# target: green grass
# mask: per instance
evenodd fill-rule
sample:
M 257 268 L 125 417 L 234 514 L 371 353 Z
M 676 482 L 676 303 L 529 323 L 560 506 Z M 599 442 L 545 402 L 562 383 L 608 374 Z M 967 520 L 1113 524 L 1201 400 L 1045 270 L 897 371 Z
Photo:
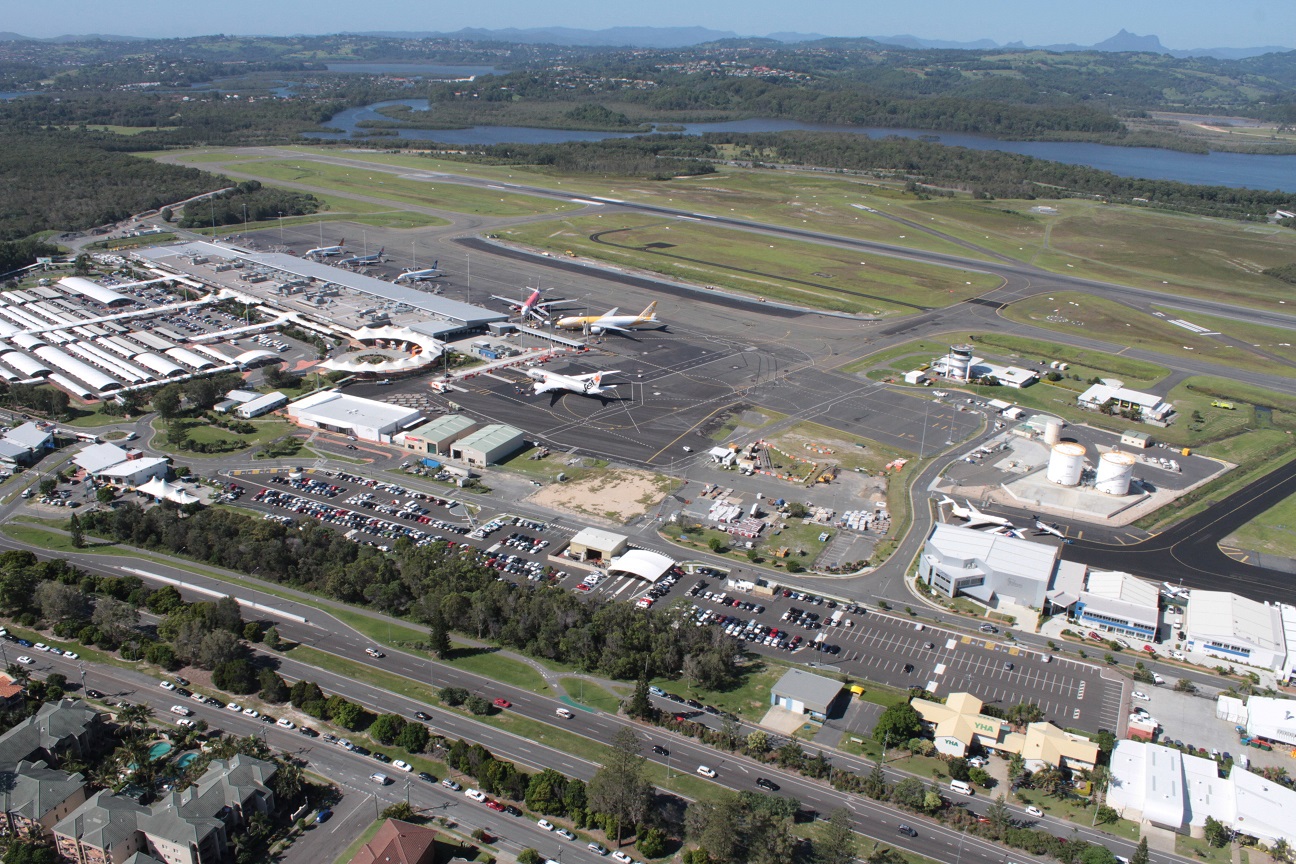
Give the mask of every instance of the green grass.
M 753 668 L 745 674 L 740 686 L 730 691 L 713 691 L 689 686 L 683 681 L 661 678 L 648 682 L 668 692 L 673 692 L 688 698 L 694 698 L 701 702 L 749 720 L 758 720 L 763 717 L 770 706 L 770 693 L 773 687 L 789 667 L 766 658 L 753 661 Z
M 1091 372 L 1104 376 L 1112 375 L 1120 377 L 1130 387 L 1150 385 L 1169 375 L 1169 368 L 1131 358 L 1039 340 L 996 333 L 978 334 L 975 345 L 979 353 L 983 351 L 989 353 L 996 349 L 1009 353 L 1005 356 L 1019 355 L 1028 361 L 1043 360 L 1047 363 L 1056 360 L 1068 362 L 1074 368 L 1067 371 L 1084 379 L 1092 377 L 1084 373 Z
M 619 709 L 622 698 L 601 685 L 574 678 L 564 678 L 562 682 L 563 689 L 572 700 L 608 713 L 615 714 Z
M 97 554 L 128 555 L 133 553 L 111 546 L 102 546 L 91 540 L 85 548 L 79 549 L 73 546 L 71 539 L 67 534 L 53 532 L 35 525 L 11 522 L 0 528 L 6 535 L 20 542 L 57 552 L 76 553 L 91 551 Z
M 354 194 L 442 210 L 490 216 L 527 216 L 574 210 L 578 205 L 509 192 L 486 190 L 451 182 L 407 180 L 395 174 L 307 161 L 288 161 L 270 160 L 244 163 L 238 166 L 238 172 L 267 179 L 291 182 L 347 194 Z
M 1227 845 L 1221 848 L 1212 847 L 1203 840 L 1180 834 L 1175 834 L 1175 852 L 1189 859 L 1205 861 L 1209 864 L 1229 864 L 1232 860 L 1232 853 L 1231 846 Z
M 501 655 L 489 649 L 476 653 L 477 649 L 460 647 L 449 659 L 448 664 L 472 673 L 509 685 L 541 693 L 550 690 L 541 674 L 521 661 Z
M 1062 818 L 1079 825 L 1089 825 L 1094 822 L 1095 809 L 1092 805 L 1086 804 L 1083 799 L 1066 798 L 1062 799 L 1054 798 L 1036 790 L 1022 789 L 1011 796 L 1024 803 L 1037 806 L 1049 815 Z M 1095 829 L 1132 841 L 1139 840 L 1139 824 L 1123 819 L 1114 823 L 1093 825 Z M 979 794 L 996 795 L 1000 793 L 999 787 Z
M 1290 496 L 1261 514 L 1237 530 L 1224 541 L 1225 545 L 1245 550 L 1296 558 L 1296 496 Z
M 575 254 L 805 307 L 869 314 L 906 314 L 924 308 L 942 307 L 973 297 L 1002 283 L 997 277 L 970 270 L 940 267 L 817 244 L 765 236 L 698 223 L 689 223 L 636 214 L 610 214 L 525 224 L 499 231 L 501 236 L 520 243 L 560 253 L 570 250 Z
M 607 460 L 583 457 L 581 466 L 572 466 L 565 464 L 570 455 L 560 452 L 551 452 L 549 456 L 539 459 L 530 458 L 538 452 L 537 448 L 528 448 L 517 453 L 494 467 L 532 478 L 554 482 L 559 473 L 565 474 L 567 482 L 581 480 L 608 466 Z
M 201 422 L 188 428 L 190 440 L 201 443 L 235 442 L 241 451 L 268 443 L 298 430 L 295 425 L 279 419 L 249 420 L 257 429 L 251 434 L 239 434 L 223 428 Z M 186 458 L 210 458 L 227 457 L 238 450 L 206 454 L 187 450 L 181 451 L 172 446 L 166 435 L 166 424 L 156 418 L 152 423 L 156 434 L 151 442 L 154 447 L 172 453 L 183 453 Z
M 841 371 L 850 374 L 857 374 L 871 369 L 888 368 L 900 371 L 907 371 L 915 366 L 900 370 L 900 358 L 923 358 L 922 362 L 930 362 L 932 358 L 946 353 L 949 349 L 949 342 L 924 340 L 915 340 L 901 345 L 868 354 L 841 367 Z
M 1167 318 L 1159 318 L 1116 302 L 1076 292 L 1058 292 L 1050 296 L 1041 295 L 1012 303 L 1003 313 L 1007 318 L 1067 334 L 1107 340 L 1123 346 L 1133 347 L 1173 356 L 1199 358 L 1225 366 L 1282 375 L 1296 375 L 1296 366 L 1284 366 L 1250 350 L 1237 339 L 1222 340 L 1197 334 L 1172 324 L 1167 320 L 1179 318 L 1181 314 L 1169 310 Z M 1288 331 L 1266 328 L 1248 328 L 1269 331 L 1261 337 L 1269 346 L 1295 337 Z M 1190 315 L 1187 320 L 1208 327 L 1224 327 L 1224 319 L 1200 320 Z

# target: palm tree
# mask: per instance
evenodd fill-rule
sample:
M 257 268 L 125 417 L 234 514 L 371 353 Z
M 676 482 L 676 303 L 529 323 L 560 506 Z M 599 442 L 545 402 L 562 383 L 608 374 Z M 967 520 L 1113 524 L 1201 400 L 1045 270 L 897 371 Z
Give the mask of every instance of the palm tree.
M 1291 848 L 1285 839 L 1279 837 L 1270 848 L 1271 857 L 1280 862 L 1284 862 L 1290 860 Z
M 151 707 L 141 704 L 127 704 L 118 711 L 117 720 L 125 729 L 129 736 L 137 735 L 141 729 L 153 716 L 154 712 Z

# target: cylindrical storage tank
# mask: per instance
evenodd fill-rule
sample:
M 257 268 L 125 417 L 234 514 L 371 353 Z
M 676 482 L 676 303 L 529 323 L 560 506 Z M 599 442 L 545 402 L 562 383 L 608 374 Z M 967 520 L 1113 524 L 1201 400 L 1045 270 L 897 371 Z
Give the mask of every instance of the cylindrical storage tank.
M 948 377 L 967 381 L 973 352 L 973 345 L 957 345 L 951 346 L 947 360 L 948 364 Z
M 1050 420 L 1046 422 L 1043 438 L 1044 443 L 1051 447 L 1059 443 L 1063 425 L 1061 421 L 1055 420 Z
M 1112 495 L 1121 496 L 1128 494 L 1134 467 L 1137 460 L 1134 455 L 1114 450 L 1103 454 L 1100 458 L 1096 472 L 1095 488 L 1099 491 Z
M 1047 479 L 1054 483 L 1065 486 L 1076 486 L 1080 482 L 1086 451 L 1084 445 L 1074 442 L 1061 442 L 1053 446 L 1046 472 Z

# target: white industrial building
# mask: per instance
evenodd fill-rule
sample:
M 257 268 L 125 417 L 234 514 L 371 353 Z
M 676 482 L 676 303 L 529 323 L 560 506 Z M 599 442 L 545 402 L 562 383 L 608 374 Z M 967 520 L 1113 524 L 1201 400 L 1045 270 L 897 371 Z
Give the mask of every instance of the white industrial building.
M 352 396 L 330 390 L 309 395 L 289 405 L 288 416 L 302 426 L 354 436 L 359 439 L 390 444 L 392 435 L 420 421 L 422 417 L 419 410 Z
M 53 433 L 32 422 L 27 422 L 13 429 L 0 438 L 0 460 L 17 464 L 27 465 L 37 461 L 53 448 Z
M 641 549 L 631 549 L 610 561 L 608 567 L 609 574 L 620 573 L 630 574 L 654 583 L 667 574 L 675 565 L 675 561 L 668 556 L 657 552 Z
M 949 597 L 966 594 L 989 605 L 998 598 L 1011 600 L 1021 605 L 1041 608 L 1059 563 L 1059 549 L 1030 541 L 953 525 L 937 524 L 927 540 L 919 560 L 919 575 L 929 586 Z
M 1154 584 L 1120 571 L 1096 571 L 1066 567 L 1064 562 L 1047 597 L 1052 608 L 1065 610 L 1079 625 L 1089 629 L 1116 634 L 1150 642 L 1155 639 L 1161 621 L 1160 592 Z
M 1245 724 L 1248 735 L 1265 740 L 1284 747 L 1296 748 L 1296 700 L 1253 696 L 1248 699 L 1245 709 Z
M 92 477 L 96 476 L 102 471 L 126 461 L 131 457 L 126 450 L 114 444 L 105 442 L 87 445 L 72 458 L 73 463 L 84 470 Z
M 581 561 L 607 561 L 627 550 L 628 537 L 598 528 L 586 527 L 575 534 L 569 542 L 567 549 L 568 557 Z
M 526 445 L 525 433 L 515 427 L 503 424 L 489 424 L 460 438 L 450 445 L 450 453 L 452 458 L 471 466 L 481 467 L 497 463 Z
M 235 414 L 243 419 L 251 419 L 273 411 L 287 404 L 289 398 L 281 392 L 275 391 L 268 394 L 262 395 L 237 405 L 234 410 Z
M 1234 831 L 1257 838 L 1262 844 L 1271 845 L 1281 838 L 1290 845 L 1296 844 L 1296 825 L 1289 815 L 1296 810 L 1296 792 L 1280 783 L 1272 782 L 1235 764 L 1226 779 L 1219 776 L 1218 763 L 1152 743 L 1126 740 L 1118 741 L 1110 759 L 1111 778 L 1105 802 L 1127 819 L 1201 838 L 1208 815 Z
M 1098 383 L 1092 385 L 1076 398 L 1081 407 L 1097 410 L 1110 401 L 1117 411 L 1139 408 L 1142 420 L 1163 423 L 1174 413 L 1173 405 L 1164 401 L 1156 395 L 1128 389 L 1123 387 L 1114 387 L 1107 384 Z
M 1188 650 L 1201 652 L 1224 661 L 1274 671 L 1286 677 L 1288 648 L 1282 610 L 1278 604 L 1260 603 L 1229 592 L 1191 590 L 1184 625 Z
M 142 457 L 144 458 L 131 459 L 100 471 L 97 476 L 101 480 L 125 487 L 138 487 L 153 479 L 165 479 L 169 466 L 168 459 L 161 457 Z

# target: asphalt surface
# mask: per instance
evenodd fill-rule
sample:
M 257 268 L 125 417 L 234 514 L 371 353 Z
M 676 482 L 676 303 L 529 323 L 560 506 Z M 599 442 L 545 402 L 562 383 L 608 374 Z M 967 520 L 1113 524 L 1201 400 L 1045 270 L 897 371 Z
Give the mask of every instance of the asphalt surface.
M 1076 540 L 1063 547 L 1063 558 L 1101 569 L 1120 569 L 1158 582 L 1170 580 L 1190 588 L 1230 591 L 1261 601 L 1291 602 L 1296 584 L 1296 574 L 1246 564 L 1221 552 L 1218 544 L 1231 533 L 1296 492 L 1296 462 L 1289 462 L 1201 512 L 1148 539 L 1129 545 L 1114 546 L 1087 540 Z

